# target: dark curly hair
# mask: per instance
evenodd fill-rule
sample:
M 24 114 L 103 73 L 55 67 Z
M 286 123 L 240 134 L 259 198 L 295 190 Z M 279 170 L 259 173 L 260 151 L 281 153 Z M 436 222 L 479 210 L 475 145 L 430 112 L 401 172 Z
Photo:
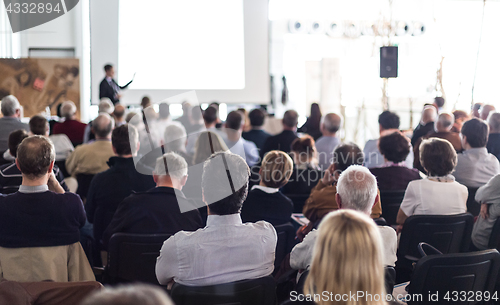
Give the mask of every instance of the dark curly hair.
M 405 160 L 410 152 L 410 146 L 409 142 L 405 136 L 398 132 L 395 132 L 391 134 L 384 136 L 379 139 L 379 149 L 381 153 L 387 160 L 395 163 L 399 163 Z

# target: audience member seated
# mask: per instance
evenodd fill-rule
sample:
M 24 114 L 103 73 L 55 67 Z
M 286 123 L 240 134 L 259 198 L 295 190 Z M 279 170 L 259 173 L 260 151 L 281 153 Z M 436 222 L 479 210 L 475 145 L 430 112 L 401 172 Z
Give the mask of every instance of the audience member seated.
M 172 280 L 181 284 L 193 286 L 214 285 L 248 279 L 255 279 L 270 275 L 273 271 L 277 237 L 276 232 L 272 225 L 264 221 L 243 224 L 240 215 L 240 211 L 247 194 L 248 186 L 249 169 L 244 159 L 237 155 L 229 152 L 218 152 L 213 155 L 205 162 L 202 180 L 203 198 L 208 207 L 208 213 L 207 226 L 194 232 L 188 232 L 180 231 L 165 241 L 161 249 L 156 266 L 156 275 L 160 284 L 165 285 Z M 234 191 L 228 190 L 230 195 L 222 199 L 224 191 L 228 189 L 228 182 Z M 229 168 L 231 175 L 226 172 L 226 168 L 223 163 Z
M 153 178 L 156 183 L 156 187 L 144 192 L 137 192 L 124 199 L 120 204 L 109 225 L 103 235 L 103 243 L 106 249 L 111 236 L 115 233 L 156 234 L 174 234 L 181 230 L 188 231 L 194 231 L 202 227 L 202 219 L 194 203 L 186 198 L 182 192 L 182 188 L 186 182 L 188 175 L 188 165 L 184 159 L 179 155 L 170 151 L 162 157 L 158 158 Z
M 250 110 L 249 117 L 251 128 L 252 129 L 242 134 L 243 138 L 254 143 L 260 151 L 263 147 L 265 142 L 271 135 L 262 129 L 265 121 L 266 116 L 265 112 L 261 109 L 258 108 L 251 111 Z
M 311 193 L 311 191 L 321 178 L 322 173 L 317 162 L 317 153 L 314 140 L 311 136 L 306 135 L 293 141 L 291 147 L 291 153 L 294 163 L 294 167 L 288 184 L 283 187 L 282 191 L 285 195 L 290 194 L 302 194 L 306 195 Z
M 303 215 L 310 220 L 310 224 L 314 226 L 328 213 L 339 208 L 335 198 L 337 193 L 336 184 L 340 174 L 350 166 L 353 165 L 362 165 L 364 161 L 363 153 L 359 147 L 356 144 L 351 143 L 347 144 L 342 144 L 337 147 L 334 152 L 333 162 L 325 172 L 323 177 L 313 189 L 309 197 L 306 201 L 303 210 Z M 371 217 L 374 218 L 379 218 L 382 213 L 381 204 L 379 200 L 372 208 Z
M 4 154 L 8 154 L 7 150 L 8 148 L 8 140 L 9 136 L 13 131 L 17 130 L 22 129 L 28 132 L 30 127 L 26 124 L 20 121 L 21 113 L 21 107 L 19 102 L 16 97 L 12 95 L 8 95 L 1 99 L 1 112 L 3 116 L 0 120 L 0 164 L 3 164 L 9 162 L 9 160 L 3 160 L 6 158 L 2 157 Z
M 191 133 L 197 129 L 196 126 L 193 126 L 192 119 L 191 114 L 192 116 L 192 108 L 193 108 L 189 102 L 186 101 L 182 103 L 182 107 L 183 113 L 179 118 L 175 119 L 175 121 L 181 123 L 179 124 L 183 125 L 187 133 Z
M 9 194 L 17 192 L 19 188 L 22 183 L 22 174 L 20 170 L 16 164 L 14 160 L 12 163 L 0 166 L 0 193 L 5 194 Z M 18 147 L 24 139 L 28 137 L 28 134 L 23 129 L 12 132 L 9 138 L 9 150 L 13 155 L 17 154 Z M 58 167 L 54 163 L 53 171 L 56 178 L 65 191 L 69 191 L 64 181 L 64 177 Z
M 320 136 L 321 138 L 322 133 L 320 129 L 320 126 L 322 115 L 319 105 L 316 103 L 312 103 L 311 105 L 310 114 L 305 123 L 297 130 L 298 132 L 305 133 L 311 136 L 316 141 Z
M 85 129 L 87 125 L 77 120 L 76 117 L 77 108 L 73 101 L 66 101 L 62 103 L 61 110 L 61 116 L 65 118 L 64 122 L 55 123 L 53 130 L 53 134 L 63 134 L 67 135 L 70 140 L 75 147 L 83 143 L 84 139 L 84 135 Z
M 385 287 L 385 276 L 383 264 L 383 253 L 381 237 L 376 225 L 367 217 L 361 213 L 349 210 L 344 210 L 329 214 L 320 226 L 309 275 L 306 280 L 304 289 L 306 295 L 310 295 L 315 304 L 324 305 L 336 303 L 319 297 L 323 291 L 327 291 L 329 296 L 343 296 L 355 295 L 362 291 L 365 295 L 344 304 L 385 305 L 394 301 L 387 301 Z
M 32 136 L 23 140 L 17 151 L 16 163 L 22 174 L 22 184 L 16 193 L 6 196 L 0 196 L 0 265 L 2 270 L 1 279 L 24 282 L 29 282 L 49 280 L 60 282 L 94 280 L 92 271 L 79 242 L 80 238 L 79 229 L 84 225 L 86 218 L 82 202 L 77 195 L 65 191 L 57 181 L 53 173 L 55 153 L 52 143 L 46 138 L 41 136 Z
M 385 162 L 381 167 L 373 168 L 370 169 L 371 173 L 376 177 L 379 190 L 383 191 L 396 190 L 406 190 L 407 186 L 410 181 L 416 180 L 421 178 L 418 170 L 407 168 L 404 162 L 410 152 L 410 146 L 409 139 L 399 132 L 394 132 L 394 133 L 384 136 L 379 139 L 379 149 L 384 158 Z
M 108 160 L 109 169 L 95 175 L 91 182 L 87 196 L 87 200 L 85 205 L 88 221 L 93 224 L 93 235 L 99 249 L 103 233 L 111 221 L 121 201 L 134 192 L 140 192 L 148 190 L 155 185 L 152 177 L 138 173 L 135 167 L 133 157 L 136 156 L 139 145 L 137 129 L 134 126 L 125 124 L 114 129 L 112 133 L 112 149 L 115 155 Z
M 136 284 L 110 288 L 109 287 L 84 299 L 81 305 L 174 305 L 170 298 L 161 288 L 150 285 Z
M 338 136 L 337 138 L 337 133 L 340 129 L 342 125 L 342 117 L 334 113 L 328 113 L 322 118 L 320 128 L 322 135 L 316 142 L 316 147 L 318 154 L 318 159 L 319 165 L 322 170 L 326 170 L 331 163 L 333 156 L 333 150 L 342 142 Z
M 30 131 L 32 135 L 39 135 L 44 136 L 49 138 L 53 144 L 56 152 L 56 161 L 66 160 L 66 159 L 73 150 L 74 152 L 74 147 L 69 139 L 65 134 L 61 134 L 49 136 L 50 131 L 49 128 L 49 124 L 46 118 L 40 115 L 35 115 L 29 120 Z
M 158 118 L 155 120 L 149 123 L 149 130 L 153 141 L 156 147 L 161 145 L 161 141 L 163 140 L 166 127 L 169 125 L 174 124 L 181 126 L 183 125 L 178 122 L 173 122 L 170 115 L 170 109 L 168 103 L 159 103 L 159 109 Z
M 199 133 L 204 131 L 205 129 L 205 124 L 203 118 L 203 111 L 200 106 L 195 106 L 190 109 L 190 114 L 191 112 L 190 119 L 190 130 L 186 129 L 186 133 L 189 135 L 192 134 L 199 134 Z
M 369 216 L 373 207 L 379 200 L 377 190 L 377 181 L 367 168 L 358 165 L 354 165 L 343 171 L 338 180 L 337 186 L 338 192 L 335 196 L 340 209 L 354 210 L 360 212 Z M 308 269 L 312 261 L 314 245 L 318 237 L 319 230 L 313 230 L 307 234 L 303 241 L 294 247 L 290 256 L 290 265 L 293 269 L 300 270 Z M 383 261 L 384 265 L 394 266 L 396 261 L 397 241 L 396 231 L 392 228 L 388 226 L 377 226 L 382 237 L 383 253 Z M 323 222 L 328 221 L 329 216 L 325 216 Z M 334 230 L 342 230 L 339 226 L 338 228 L 331 228 Z
M 260 152 L 261 160 L 267 152 L 273 150 L 280 150 L 286 152 L 290 152 L 292 143 L 297 137 L 296 133 L 298 120 L 298 113 L 293 110 L 289 110 L 284 113 L 282 121 L 283 131 L 277 135 L 268 137 L 263 146 Z
M 382 166 L 385 163 L 384 158 L 380 152 L 378 145 L 378 139 L 373 139 L 368 141 L 367 141 L 363 150 L 364 154 L 364 165 L 369 168 L 378 167 Z M 395 112 L 385 111 L 380 114 L 378 118 L 379 128 L 379 132 L 381 137 L 390 134 L 394 132 L 399 132 L 400 120 L 399 116 Z M 408 168 L 413 168 L 413 154 L 408 154 L 405 163 Z
M 106 97 L 102 97 L 98 105 L 98 114 L 106 113 L 107 114 L 112 115 L 114 111 L 114 106 L 112 102 L 109 98 Z M 84 142 L 82 143 L 89 143 L 95 141 L 96 137 L 92 127 L 93 123 L 92 119 L 86 126 L 85 128 L 84 135 Z
M 488 117 L 491 112 L 495 112 L 496 109 L 495 108 L 493 105 L 488 104 L 483 106 L 482 106 L 480 111 L 481 117 L 481 119 L 486 121 Z
M 216 124 L 217 124 L 219 119 L 218 117 L 217 108 L 209 106 L 203 113 L 203 118 L 205 126 L 200 132 L 196 133 L 190 134 L 186 146 L 187 153 L 192 155 L 195 154 L 195 145 L 201 131 L 210 131 L 220 136 L 224 139 L 226 135 L 222 131 L 216 128 Z
M 483 105 L 483 103 L 474 103 L 472 107 L 471 108 L 471 114 L 472 118 L 481 118 L 480 112 Z
M 186 131 L 183 125 L 177 124 L 169 124 L 165 129 L 163 137 L 163 143 L 165 152 L 174 152 L 178 154 L 184 158 L 188 164 L 192 164 L 192 157 L 187 154 L 186 150 L 186 146 L 187 136 Z
M 115 121 L 115 126 L 118 127 L 124 124 L 126 124 L 125 116 L 126 112 L 126 108 L 121 103 L 117 103 L 114 107 L 113 115 L 112 115 Z
M 493 155 L 488 152 L 486 147 L 488 140 L 489 129 L 487 124 L 483 121 L 479 119 L 472 119 L 464 123 L 461 133 L 462 137 L 462 144 L 464 151 L 458 155 L 458 159 L 455 170 L 453 174 L 457 182 L 469 187 L 476 188 L 485 184 L 494 176 L 500 172 L 500 164 L 498 159 Z
M 462 126 L 464 122 L 469 120 L 471 119 L 470 115 L 466 112 L 461 110 L 455 110 L 453 113 L 455 120 L 455 121 L 451 130 L 453 132 L 460 133 L 461 131 Z
M 424 170 L 420 163 L 419 152 L 419 146 L 423 139 L 434 138 L 439 138 L 444 139 L 449 141 L 457 152 L 457 153 L 462 151 L 462 147 L 460 135 L 459 133 L 453 132 L 451 131 L 453 124 L 455 120 L 453 115 L 448 113 L 441 113 L 435 123 L 435 132 L 432 132 L 418 140 L 413 148 L 414 158 L 414 168 L 424 172 Z
M 495 112 L 491 112 L 488 118 L 489 131 L 489 135 L 487 145 L 487 149 L 488 153 L 493 154 L 499 161 L 500 159 L 500 113 Z
M 481 211 L 474 225 L 472 233 L 472 242 L 474 250 L 484 250 L 489 249 L 488 245 L 493 228 L 500 214 L 500 173 L 488 181 L 488 183 L 478 189 L 475 196 L 475 200 L 481 204 Z
M 114 126 L 114 122 L 108 114 L 101 114 L 93 121 L 93 125 L 92 129 L 96 136 L 96 141 L 76 147 L 74 152 L 66 159 L 66 168 L 69 174 L 76 177 L 79 174 L 96 174 L 104 171 L 109 168 L 107 162 L 114 154 L 111 142 L 111 133 Z
M 252 166 L 256 164 L 259 160 L 259 153 L 255 143 L 245 140 L 242 136 L 243 129 L 244 125 L 244 117 L 242 113 L 238 111 L 231 111 L 227 116 L 224 130 L 226 134 L 224 138 L 226 144 L 231 151 L 232 152 L 242 157 L 246 160 L 248 166 Z
M 433 132 L 434 128 L 434 123 L 437 118 L 437 112 L 436 107 L 431 105 L 429 106 L 425 106 L 422 112 L 422 116 L 418 126 L 414 129 L 411 141 L 412 146 L 415 146 L 418 140 L 422 137 L 427 135 L 428 133 Z
M 293 202 L 287 197 L 281 193 L 279 189 L 283 187 L 289 180 L 293 170 L 293 162 L 289 155 L 280 151 L 270 151 L 265 155 L 260 168 L 259 174 L 261 178 L 259 185 L 254 185 L 248 195 L 241 212 L 241 217 L 244 222 L 255 222 L 262 220 L 269 222 L 274 226 L 283 224 L 290 221 L 293 210 Z
M 463 185 L 457 182 L 451 174 L 457 163 L 457 155 L 455 150 L 449 141 L 437 138 L 425 139 L 420 146 L 420 161 L 429 176 L 424 179 L 411 181 L 407 188 L 397 216 L 397 223 L 403 225 L 408 216 L 417 215 L 449 215 L 465 213 L 467 209 L 466 204 L 468 196 L 467 188 Z
M 445 103 L 445 99 L 442 97 L 435 97 L 433 104 L 434 108 L 435 106 L 439 114 L 443 112 L 443 108 Z

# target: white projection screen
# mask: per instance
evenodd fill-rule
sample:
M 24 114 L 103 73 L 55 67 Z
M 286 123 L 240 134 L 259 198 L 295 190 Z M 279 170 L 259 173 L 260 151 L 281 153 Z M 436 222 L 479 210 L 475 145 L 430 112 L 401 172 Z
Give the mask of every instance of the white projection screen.
M 200 103 L 215 101 L 234 104 L 254 103 L 259 104 L 267 104 L 270 100 L 268 52 L 268 0 L 105 0 L 90 0 L 91 42 L 92 104 L 98 104 L 99 84 L 104 76 L 103 66 L 108 63 L 115 65 L 115 78 L 120 85 L 124 85 L 135 75 L 134 82 L 123 93 L 122 104 L 138 104 L 144 95 L 148 95 L 156 103 L 185 92 L 195 90 Z

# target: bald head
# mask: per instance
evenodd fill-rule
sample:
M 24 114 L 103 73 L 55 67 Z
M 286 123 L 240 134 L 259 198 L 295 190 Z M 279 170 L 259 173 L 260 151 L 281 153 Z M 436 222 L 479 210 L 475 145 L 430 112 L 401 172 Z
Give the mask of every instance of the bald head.
M 435 131 L 438 132 L 448 132 L 452 129 L 455 119 L 453 114 L 447 113 L 442 113 L 438 116 L 438 120 L 435 123 Z
M 436 121 L 437 113 L 437 111 L 435 107 L 433 106 L 428 106 L 426 107 L 425 107 L 422 113 L 421 123 L 424 125 L 428 123 Z
M 323 136 L 335 136 L 335 135 L 341 127 L 342 123 L 342 117 L 334 113 L 328 113 L 322 117 L 321 125 L 321 129 Z
M 483 106 L 480 111 L 481 117 L 481 119 L 486 120 L 487 120 L 488 116 L 490 112 L 494 112 L 495 111 L 495 107 L 492 105 L 488 105 L 490 104 Z
M 92 123 L 92 129 L 95 135 L 96 135 L 96 139 L 110 139 L 111 137 L 111 133 L 114 127 L 114 122 L 108 113 L 101 113 Z
M 116 120 L 121 121 L 124 119 L 126 110 L 125 106 L 119 103 L 118 102 L 115 106 L 113 114 Z

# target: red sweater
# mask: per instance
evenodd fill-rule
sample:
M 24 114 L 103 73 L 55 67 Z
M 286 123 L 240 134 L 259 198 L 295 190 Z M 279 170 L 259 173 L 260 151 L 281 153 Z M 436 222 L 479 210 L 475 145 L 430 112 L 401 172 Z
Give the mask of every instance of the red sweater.
M 64 122 L 55 124 L 53 130 L 53 134 L 66 134 L 74 146 L 78 145 L 83 143 L 84 133 L 86 126 L 87 125 L 83 123 L 75 120 L 65 120 Z

